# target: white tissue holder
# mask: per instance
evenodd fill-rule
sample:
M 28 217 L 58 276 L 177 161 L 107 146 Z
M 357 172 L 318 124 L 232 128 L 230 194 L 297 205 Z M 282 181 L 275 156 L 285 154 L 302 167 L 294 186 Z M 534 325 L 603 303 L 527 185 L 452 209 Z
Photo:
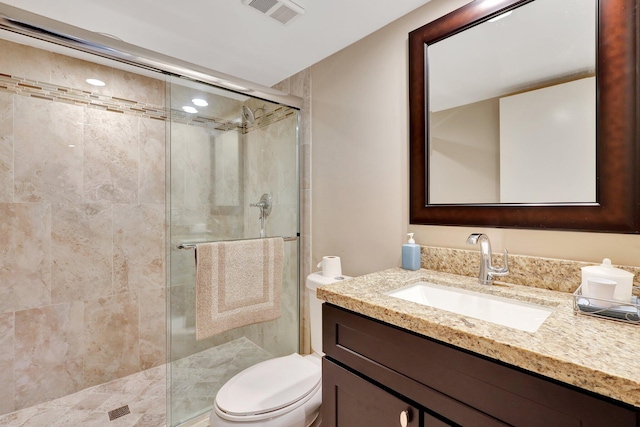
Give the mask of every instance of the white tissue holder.
M 610 320 L 640 325 L 640 305 L 631 302 L 627 303 L 614 300 L 598 299 L 582 295 L 582 285 L 573 293 L 573 305 L 574 313 L 577 314 L 597 317 Z M 640 287 L 633 287 L 632 295 L 640 295 Z M 600 300 L 610 304 L 607 308 L 599 305 Z

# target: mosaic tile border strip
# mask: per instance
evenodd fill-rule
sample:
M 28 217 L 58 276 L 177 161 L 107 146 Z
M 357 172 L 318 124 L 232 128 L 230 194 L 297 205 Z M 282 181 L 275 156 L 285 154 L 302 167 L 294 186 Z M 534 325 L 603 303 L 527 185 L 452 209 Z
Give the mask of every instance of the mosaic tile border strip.
M 123 98 L 102 95 L 87 91 L 57 85 L 39 81 L 31 80 L 0 73 L 0 91 L 57 102 L 100 109 L 117 113 L 121 113 L 162 120 L 167 120 L 167 115 L 164 107 L 135 101 Z
M 277 106 L 275 109 L 267 112 L 263 115 L 257 118 L 253 124 L 249 125 L 245 123 L 243 127 L 242 133 L 248 133 L 254 130 L 261 128 L 266 127 L 272 124 L 296 115 L 296 111 L 290 108 L 282 106 Z
M 0 73 L 0 92 L 4 92 L 46 100 L 99 109 L 111 112 L 132 115 L 164 121 L 170 120 L 176 122 L 196 126 L 200 126 L 221 131 L 239 130 L 243 134 L 262 128 L 295 115 L 295 110 L 282 106 L 277 106 L 274 110 L 269 111 L 257 118 L 254 123 L 250 124 L 210 117 L 190 114 L 179 110 L 167 110 L 165 107 L 119 97 L 104 95 L 78 89 L 18 77 Z

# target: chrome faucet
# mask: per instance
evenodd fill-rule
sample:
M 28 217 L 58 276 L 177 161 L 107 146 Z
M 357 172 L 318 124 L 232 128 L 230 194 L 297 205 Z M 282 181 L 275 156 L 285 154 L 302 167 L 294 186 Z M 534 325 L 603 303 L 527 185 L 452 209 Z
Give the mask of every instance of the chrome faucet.
M 509 274 L 508 265 L 508 252 L 505 248 L 504 255 L 504 266 L 501 268 L 492 267 L 492 254 L 490 241 L 487 235 L 480 233 L 472 233 L 467 239 L 466 243 L 476 245 L 479 241 L 480 245 L 480 251 L 481 259 L 479 273 L 479 283 L 482 284 L 491 285 L 495 276 L 505 276 Z

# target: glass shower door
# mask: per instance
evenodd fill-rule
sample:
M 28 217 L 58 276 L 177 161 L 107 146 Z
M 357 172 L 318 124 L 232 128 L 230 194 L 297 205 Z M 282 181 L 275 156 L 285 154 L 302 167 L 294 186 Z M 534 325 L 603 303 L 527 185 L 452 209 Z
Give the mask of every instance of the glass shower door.
M 170 251 L 169 256 L 169 361 L 168 384 L 169 396 L 168 425 L 177 426 L 212 409 L 215 396 L 220 387 L 236 373 L 260 361 L 297 352 L 299 344 L 299 222 L 298 138 L 297 133 L 298 111 L 292 108 L 206 85 L 176 78 L 170 82 L 170 139 L 167 165 L 171 183 L 168 190 Z M 281 315 L 278 319 L 228 330 L 201 340 L 195 339 L 196 284 L 194 243 L 250 239 L 263 237 L 285 236 Z

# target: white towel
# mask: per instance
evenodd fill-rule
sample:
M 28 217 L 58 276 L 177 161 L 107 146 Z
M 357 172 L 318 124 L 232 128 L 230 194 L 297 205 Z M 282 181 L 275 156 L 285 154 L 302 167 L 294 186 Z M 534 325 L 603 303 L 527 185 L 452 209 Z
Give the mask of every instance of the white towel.
M 282 238 L 264 238 L 260 239 L 198 244 L 196 248 L 197 263 L 196 268 L 196 339 L 200 340 L 234 328 L 275 319 L 281 316 L 281 293 L 283 273 L 283 262 L 284 242 Z

